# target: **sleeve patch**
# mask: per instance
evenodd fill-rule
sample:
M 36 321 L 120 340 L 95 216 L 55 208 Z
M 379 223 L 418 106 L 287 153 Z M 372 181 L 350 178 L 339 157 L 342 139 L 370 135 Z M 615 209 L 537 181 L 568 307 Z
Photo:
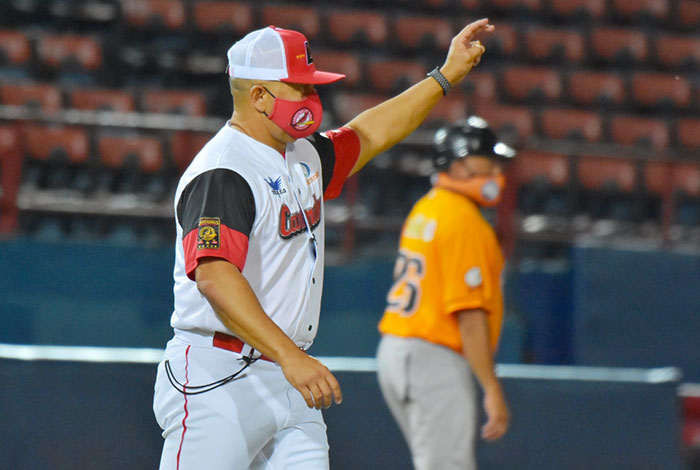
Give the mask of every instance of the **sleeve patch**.
M 210 249 L 219 249 L 221 245 L 220 238 L 220 230 L 221 222 L 220 218 L 203 217 L 199 219 L 198 227 L 197 246 L 197 250 Z
M 465 282 L 469 287 L 474 288 L 481 286 L 483 282 L 483 278 L 481 270 L 479 267 L 473 267 L 467 271 L 464 278 Z
M 200 259 L 207 257 L 221 258 L 235 265 L 242 272 L 245 266 L 248 249 L 248 236 L 242 233 L 228 227 L 224 224 L 219 224 L 216 229 L 217 231 L 216 244 L 212 244 L 213 238 L 209 241 L 211 246 L 209 247 L 200 242 L 200 235 L 201 229 L 197 228 L 192 229 L 183 239 L 183 243 L 185 263 L 185 270 L 186 274 L 191 280 L 195 281 L 195 271 Z M 209 229 L 212 225 L 205 225 L 206 231 L 210 233 Z

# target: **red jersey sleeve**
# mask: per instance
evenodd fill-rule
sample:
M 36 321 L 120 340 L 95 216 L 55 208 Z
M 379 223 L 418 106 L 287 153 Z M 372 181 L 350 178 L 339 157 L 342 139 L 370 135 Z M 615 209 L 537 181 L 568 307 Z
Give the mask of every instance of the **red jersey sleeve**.
M 251 189 L 245 180 L 232 170 L 216 169 L 197 176 L 185 189 L 180 197 L 177 207 L 177 217 L 182 228 L 186 275 L 194 281 L 194 272 L 201 258 L 206 257 L 222 258 L 235 265 L 242 271 L 247 257 L 248 239 L 255 216 L 255 204 Z
M 356 162 L 360 153 L 360 145 L 359 136 L 351 129 L 346 126 L 320 134 L 316 134 L 309 139 L 316 149 L 321 159 L 324 193 L 324 199 L 328 200 L 339 196 L 343 186 Z

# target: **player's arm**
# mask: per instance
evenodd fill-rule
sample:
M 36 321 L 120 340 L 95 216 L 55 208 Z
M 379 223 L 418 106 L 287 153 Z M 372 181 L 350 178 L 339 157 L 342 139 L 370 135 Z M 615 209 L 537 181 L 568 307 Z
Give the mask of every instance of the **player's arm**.
M 221 258 L 206 257 L 200 260 L 195 272 L 195 279 L 199 290 L 205 297 L 224 324 L 229 329 L 240 339 L 264 355 L 272 359 L 280 365 L 286 378 L 303 396 L 309 407 L 326 408 L 330 406 L 333 399 L 337 404 L 343 400 L 339 384 L 327 367 L 301 350 L 296 345 L 269 317 L 264 311 L 248 282 L 236 266 Z
M 507 431 L 509 423 L 509 413 L 500 383 L 495 373 L 493 357 L 489 340 L 489 331 L 485 311 L 481 309 L 463 310 L 456 313 L 463 345 L 463 354 L 484 392 L 484 406 L 487 416 L 487 422 L 482 428 L 482 438 L 489 440 L 494 440 L 499 438 Z
M 401 141 L 420 125 L 443 95 L 443 90 L 434 78 L 428 77 L 397 96 L 363 112 L 346 125 L 357 133 L 361 146 L 360 155 L 351 172 L 353 174 L 358 171 L 373 157 Z M 479 60 L 485 50 L 480 43 L 472 43 L 480 33 L 493 31 L 493 26 L 488 24 L 488 19 L 482 19 L 468 25 L 452 39 L 446 60 L 440 70 L 453 87 L 459 84 Z

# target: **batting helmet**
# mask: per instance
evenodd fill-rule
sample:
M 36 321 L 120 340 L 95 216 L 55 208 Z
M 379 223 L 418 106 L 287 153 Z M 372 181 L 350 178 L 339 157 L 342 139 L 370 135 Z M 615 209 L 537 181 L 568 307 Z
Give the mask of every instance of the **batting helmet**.
M 461 121 L 451 125 L 440 128 L 433 137 L 434 158 L 433 163 L 436 170 L 441 171 L 446 171 L 453 160 L 475 155 L 497 158 L 505 162 L 516 156 L 516 151 L 511 147 L 499 141 L 485 120 L 477 116 L 470 116 L 467 120 Z

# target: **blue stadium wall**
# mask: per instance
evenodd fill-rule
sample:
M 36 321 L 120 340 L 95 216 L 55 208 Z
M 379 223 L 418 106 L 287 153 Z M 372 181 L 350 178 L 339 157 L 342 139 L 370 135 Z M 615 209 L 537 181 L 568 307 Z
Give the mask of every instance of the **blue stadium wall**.
M 524 263 L 510 270 L 507 281 L 508 321 L 498 362 L 528 362 L 625 367 L 677 366 L 685 373 L 684 381 L 700 381 L 700 288 L 700 256 L 688 254 L 634 251 L 582 246 L 572 248 L 569 261 L 554 263 Z M 171 275 L 173 256 L 171 249 L 46 243 L 17 239 L 0 242 L 0 322 L 0 343 L 148 347 L 160 349 L 171 335 L 168 322 L 172 301 Z M 90 468 L 100 461 L 100 468 L 154 468 L 162 442 L 150 408 L 155 366 L 150 364 L 93 364 L 2 359 L 0 363 L 0 413 L 6 425 L 0 435 L 0 459 L 11 468 Z M 546 469 L 630 469 L 681 468 L 679 409 L 675 382 L 651 383 L 550 380 L 507 376 L 503 381 L 514 415 L 512 431 L 499 443 L 480 446 L 481 468 Z M 333 469 L 369 468 L 402 469 L 410 467 L 407 449 L 379 394 L 374 372 L 338 372 L 346 400 L 326 413 Z M 373 356 L 378 337 L 376 325 L 391 278 L 392 260 L 364 260 L 345 267 L 327 267 L 321 332 L 312 352 L 319 356 Z
M 502 363 L 529 363 L 635 367 L 677 366 L 685 373 L 685 381 L 700 383 L 700 254 L 623 250 L 590 246 L 572 247 L 569 259 L 556 262 L 525 262 L 510 268 L 506 280 L 507 319 L 498 359 Z M 172 307 L 172 270 L 173 256 L 172 249 L 92 244 L 42 243 L 21 238 L 0 242 L 0 322 L 0 343 L 146 347 L 161 348 L 170 337 L 169 318 Z M 376 327 L 391 280 L 392 259 L 362 260 L 348 266 L 327 266 L 320 333 L 311 353 L 321 356 L 373 356 L 379 336 Z

